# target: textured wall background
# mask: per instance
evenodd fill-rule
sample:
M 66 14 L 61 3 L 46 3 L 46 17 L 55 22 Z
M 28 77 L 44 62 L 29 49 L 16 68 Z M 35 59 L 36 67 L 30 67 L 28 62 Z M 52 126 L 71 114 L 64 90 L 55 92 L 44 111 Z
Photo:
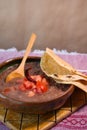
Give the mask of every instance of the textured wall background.
M 0 0 L 0 48 L 4 48 L 6 49 L 14 46 L 20 50 L 26 48 L 28 40 L 32 32 L 34 32 L 38 35 L 35 45 L 33 49 L 44 49 L 47 47 L 60 49 L 66 49 L 69 51 L 87 52 L 87 0 Z

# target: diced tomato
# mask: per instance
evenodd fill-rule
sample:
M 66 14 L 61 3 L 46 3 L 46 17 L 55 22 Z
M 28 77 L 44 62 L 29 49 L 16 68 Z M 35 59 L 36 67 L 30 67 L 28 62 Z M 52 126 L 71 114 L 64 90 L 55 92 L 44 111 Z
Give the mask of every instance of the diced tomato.
M 36 85 L 37 87 L 37 89 L 41 89 L 42 92 L 46 92 L 48 88 L 47 85 L 39 81 L 38 81 Z
M 45 78 L 41 78 L 43 77 L 39 75 L 35 75 L 30 77 L 36 81 L 36 83 L 33 82 L 28 80 L 25 78 L 24 79 L 20 86 L 19 85 L 19 89 L 22 91 L 26 91 L 29 90 L 28 95 L 31 96 L 37 93 L 42 93 L 47 91 L 48 89 L 48 83 L 46 79 Z M 29 94 L 29 92 L 30 92 L 30 93 Z
M 46 92 L 48 89 L 49 88 L 45 85 L 41 85 L 41 88 L 42 92 Z
M 48 83 L 46 79 L 44 77 L 42 80 L 42 83 L 48 86 Z
M 35 92 L 39 93 L 42 93 L 41 86 L 37 86 L 37 91 Z
M 36 81 L 41 81 L 42 79 L 43 78 L 39 75 L 36 76 Z
M 23 84 L 26 89 L 31 89 L 32 87 L 32 82 L 30 82 L 27 80 L 26 82 L 25 80 Z
M 20 90 L 22 91 L 26 91 L 26 89 L 22 83 L 19 87 Z

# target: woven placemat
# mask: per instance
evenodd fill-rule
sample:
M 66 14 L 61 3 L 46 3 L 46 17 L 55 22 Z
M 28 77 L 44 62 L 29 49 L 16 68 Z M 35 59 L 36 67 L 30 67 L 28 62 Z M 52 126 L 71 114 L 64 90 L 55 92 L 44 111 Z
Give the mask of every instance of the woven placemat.
M 28 114 L 18 113 L 8 109 L 4 108 L 4 106 L 0 104 L 0 121 L 4 122 L 11 130 L 48 130 L 58 123 L 59 122 L 66 118 L 66 117 L 70 115 L 80 108 L 80 107 L 84 106 L 87 102 L 87 93 L 84 92 L 78 88 L 76 88 L 72 95 L 70 97 L 67 101 L 60 109 L 52 111 L 48 113 L 41 115 Z

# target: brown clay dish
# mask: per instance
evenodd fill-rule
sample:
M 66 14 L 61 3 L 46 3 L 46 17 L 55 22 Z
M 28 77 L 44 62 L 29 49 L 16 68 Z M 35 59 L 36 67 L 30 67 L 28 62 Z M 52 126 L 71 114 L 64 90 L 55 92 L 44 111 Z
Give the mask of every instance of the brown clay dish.
M 66 101 L 71 94 L 72 94 L 74 90 L 74 86 L 72 85 L 67 85 L 54 83 L 56 82 L 52 79 L 48 78 L 42 71 L 40 67 L 40 57 L 29 57 L 27 60 L 25 67 L 25 69 L 29 67 L 32 68 L 30 74 L 44 74 L 47 79 L 48 79 L 49 83 L 49 87 L 47 91 L 41 94 L 37 94 L 32 97 L 28 97 L 23 93 L 15 90 L 8 93 L 3 93 L 3 91 L 6 87 L 10 87 L 15 83 L 7 83 L 5 82 L 6 78 L 7 75 L 19 65 L 22 59 L 22 57 L 18 57 L 18 58 L 11 59 L 6 61 L 1 64 L 0 65 L 0 101 L 5 107 L 19 112 L 26 113 L 31 113 L 35 114 L 44 113 L 60 108 Z

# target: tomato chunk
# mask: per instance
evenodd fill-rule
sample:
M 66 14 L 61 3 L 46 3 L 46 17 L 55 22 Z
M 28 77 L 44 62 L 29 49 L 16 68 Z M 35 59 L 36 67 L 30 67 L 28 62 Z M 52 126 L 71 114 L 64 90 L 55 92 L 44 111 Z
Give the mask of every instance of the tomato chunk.
M 48 89 L 48 83 L 46 79 L 46 78 L 43 77 L 39 75 L 33 75 L 30 77 L 36 81 L 36 83 L 33 82 L 28 80 L 25 78 L 24 79 L 20 86 L 19 87 L 20 90 L 23 91 L 27 91 L 28 90 L 29 91 L 28 94 L 30 97 L 36 94 L 37 93 L 43 93 L 47 91 Z

